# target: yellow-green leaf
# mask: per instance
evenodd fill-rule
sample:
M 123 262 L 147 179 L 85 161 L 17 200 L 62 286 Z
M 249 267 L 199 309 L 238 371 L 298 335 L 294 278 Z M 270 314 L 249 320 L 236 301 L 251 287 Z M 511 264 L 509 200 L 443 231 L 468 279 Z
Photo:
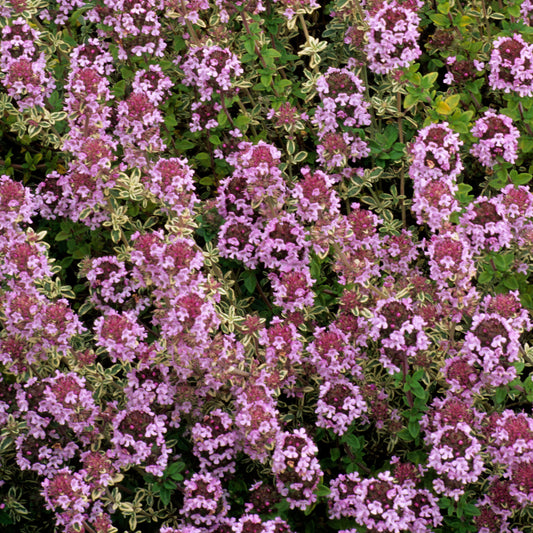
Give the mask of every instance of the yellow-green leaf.
M 440 114 L 444 115 L 448 115 L 452 113 L 452 109 L 445 101 L 441 101 L 436 103 L 436 111 Z

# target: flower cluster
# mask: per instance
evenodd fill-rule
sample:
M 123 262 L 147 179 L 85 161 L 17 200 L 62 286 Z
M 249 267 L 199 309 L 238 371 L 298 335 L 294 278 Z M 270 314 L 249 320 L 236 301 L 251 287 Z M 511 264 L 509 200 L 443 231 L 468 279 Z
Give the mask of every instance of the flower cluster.
M 235 409 L 235 425 L 242 437 L 244 451 L 252 458 L 262 462 L 266 462 L 281 430 L 279 419 L 280 415 L 275 402 L 273 391 L 261 383 L 247 385 L 236 394 Z
M 117 119 L 116 133 L 121 145 L 124 147 L 124 161 L 131 167 L 139 166 L 145 168 L 148 164 L 147 153 L 159 153 L 165 149 L 165 145 L 160 136 L 160 126 L 163 122 L 163 116 L 161 112 L 145 91 L 142 89 L 132 92 L 127 99 L 120 101 L 116 109 Z
M 57 473 L 53 478 L 47 478 L 42 482 L 43 489 L 42 494 L 45 500 L 47 509 L 56 510 L 56 518 L 57 524 L 65 526 L 65 531 L 80 531 L 84 521 L 85 516 L 85 512 L 89 506 L 90 492 L 89 484 L 85 483 L 80 473 L 73 472 L 68 468 L 64 468 Z
M 42 216 L 53 219 L 59 216 L 66 216 L 75 221 L 81 220 L 93 229 L 101 224 L 110 215 L 101 208 L 107 203 L 106 196 L 107 190 L 115 185 L 117 174 L 111 167 L 116 160 L 113 150 L 117 148 L 117 143 L 107 131 L 111 123 L 111 95 L 106 75 L 112 71 L 112 58 L 106 47 L 93 40 L 72 50 L 71 69 L 65 86 L 66 94 L 64 110 L 68 115 L 70 131 L 69 139 L 64 142 L 62 149 L 72 157 L 66 172 L 53 171 L 47 176 L 47 180 L 42 182 L 37 189 L 42 199 L 40 210 Z
M 466 485 L 477 480 L 485 469 L 482 453 L 484 441 L 478 437 L 481 427 L 481 415 L 472 406 L 469 400 L 462 400 L 453 396 L 449 396 L 443 400 L 435 399 L 429 411 L 422 419 L 422 426 L 425 432 L 425 441 L 430 450 L 430 454 L 428 458 L 428 466 L 432 467 L 440 476 L 433 481 L 434 489 L 438 492 L 458 500 L 465 490 Z
M 493 47 L 489 63 L 490 70 L 489 79 L 489 83 L 492 89 L 497 90 L 502 90 L 507 93 L 513 91 L 524 97 L 533 95 L 533 46 L 525 41 L 519 33 L 515 33 L 510 37 L 502 36 L 495 39 L 493 43 Z
M 520 321 L 514 322 L 502 316 L 498 313 L 481 313 L 475 313 L 472 319 L 472 326 L 465 336 L 463 350 L 470 364 L 479 366 L 482 370 L 480 378 L 484 383 L 495 387 L 511 382 L 516 376 L 516 370 L 512 363 L 519 360 L 519 338 L 525 324 Z
M 0 49 L 0 70 L 3 75 L 0 79 L 7 91 L 9 96 L 13 97 L 21 110 L 37 106 L 45 106 L 45 101 L 52 93 L 56 85 L 55 81 L 47 67 L 47 59 L 45 53 L 38 49 L 39 38 L 40 32 L 30 27 L 24 18 L 20 17 L 13 20 L 2 28 L 2 43 Z
M 494 167 L 500 158 L 510 163 L 514 163 L 517 159 L 518 141 L 520 134 L 518 129 L 514 126 L 511 118 L 502 114 L 497 114 L 489 110 L 484 113 L 483 117 L 477 120 L 471 132 L 480 141 L 472 146 L 471 153 L 478 158 L 482 164 L 488 167 Z
M 369 154 L 367 143 L 362 140 L 357 133 L 357 129 L 370 124 L 370 115 L 367 110 L 370 104 L 364 100 L 364 87 L 362 81 L 350 70 L 345 68 L 341 69 L 330 67 L 326 73 L 317 79 L 316 88 L 322 104 L 316 108 L 312 121 L 318 128 L 318 137 L 320 142 L 317 146 L 317 151 L 319 155 L 319 162 L 327 169 L 345 166 L 348 160 L 354 161 Z
M 224 517 L 228 512 L 229 506 L 226 500 L 226 495 L 219 478 L 209 473 L 197 473 L 184 482 L 184 500 L 183 505 L 179 512 L 194 524 L 200 526 L 211 526 L 223 521 Z
M 323 474 L 316 456 L 318 449 L 312 440 L 308 436 L 304 428 L 290 432 L 282 432 L 278 433 L 272 459 L 272 470 L 276 477 L 276 485 L 278 490 L 287 500 L 292 508 L 298 508 L 304 510 L 318 499 L 315 492 Z
M 185 158 L 158 158 L 157 162 L 149 168 L 149 173 L 143 175 L 141 179 L 148 191 L 156 197 L 158 201 L 164 203 L 171 212 L 179 216 L 192 214 L 194 206 L 198 199 L 195 193 L 195 187 L 193 178 L 194 172 L 189 165 Z M 165 206 L 164 211 L 168 210 Z
M 368 11 L 366 19 L 369 29 L 367 33 L 368 42 L 365 46 L 365 51 L 367 55 L 370 69 L 379 74 L 387 74 L 396 69 L 407 66 L 421 55 L 421 50 L 418 44 L 418 27 L 421 20 L 415 9 L 422 7 L 423 2 L 414 2 L 410 6 L 408 2 L 402 3 L 393 0 L 384 2 L 374 13 Z
M 351 283 L 366 284 L 374 277 L 378 276 L 380 272 L 380 259 L 378 253 L 380 246 L 380 240 L 377 227 L 381 224 L 381 219 L 369 210 L 363 209 L 359 203 L 355 202 L 350 205 L 350 211 L 348 215 L 338 217 L 334 224 L 327 231 L 335 237 L 331 242 L 334 249 L 336 261 L 332 269 L 339 274 L 339 283 L 346 285 Z
M 166 415 L 156 415 L 147 405 L 139 405 L 132 408 L 118 411 L 112 420 L 113 436 L 110 440 L 113 446 L 107 453 L 108 458 L 114 459 L 114 467 L 118 469 L 132 465 L 143 465 L 146 471 L 160 477 L 166 468 L 170 451 L 165 442 L 164 434 L 166 430 Z
M 331 493 L 329 497 L 329 513 L 332 518 L 353 518 L 358 524 L 371 530 L 380 531 L 413 531 L 421 533 L 431 531 L 443 521 L 435 496 L 425 489 L 416 489 L 412 479 L 398 479 L 388 471 L 379 473 L 376 477 L 362 479 L 358 473 L 342 474 L 331 482 Z
M 234 79 L 240 76 L 244 72 L 237 57 L 227 49 L 215 45 L 195 48 L 191 48 L 188 54 L 182 61 L 178 63 L 184 74 L 184 78 L 183 83 L 188 86 L 193 86 L 198 91 L 201 102 L 209 102 L 214 99 L 213 94 L 214 93 L 222 97 L 230 95 L 234 89 Z
M 493 440 L 488 449 L 491 458 L 503 467 L 504 471 L 503 479 L 494 478 L 488 496 L 488 502 L 491 508 L 496 514 L 506 516 L 505 508 L 514 509 L 524 508 L 530 503 L 533 490 L 530 475 L 533 470 L 531 455 L 533 443 L 533 420 L 526 413 L 516 413 L 506 409 L 500 414 L 496 412 L 487 425 Z
M 166 47 L 166 43 L 161 36 L 161 24 L 157 11 L 163 9 L 165 4 L 164 0 L 104 0 L 103 5 L 92 8 L 85 15 L 91 22 L 103 24 L 108 30 L 100 29 L 100 38 L 109 38 L 118 45 L 118 58 L 125 61 L 132 56 L 148 56 L 163 57 L 163 53 Z
M 463 168 L 459 150 L 462 144 L 458 134 L 453 132 L 446 122 L 439 124 L 432 124 L 421 130 L 409 148 L 412 160 L 408 173 L 413 180 L 414 189 L 412 210 L 416 214 L 418 223 L 427 223 L 432 231 L 439 229 L 449 216 L 459 208 L 455 195 L 458 190 L 456 180 Z
M 308 215 L 302 212 L 303 217 L 283 209 L 289 202 L 289 190 L 279 167 L 281 151 L 260 140 L 256 145 L 246 142 L 239 143 L 238 150 L 225 158 L 235 167 L 232 176 L 223 180 L 220 184 L 217 205 L 219 214 L 225 218 L 219 234 L 219 248 L 221 256 L 240 260 L 249 268 L 255 268 L 259 262 L 272 271 L 269 275 L 275 296 L 275 303 L 285 311 L 290 312 L 312 305 L 312 280 L 309 267 L 310 243 L 307 239 L 308 233 L 302 223 L 310 220 Z M 302 172 L 306 178 L 301 184 L 297 184 L 293 196 L 299 198 L 307 192 L 314 194 L 314 190 L 308 190 L 317 182 L 323 181 L 324 198 L 318 196 L 313 204 L 302 200 L 303 210 L 318 210 L 327 208 L 329 202 L 333 207 L 338 201 L 333 194 L 326 189 L 332 183 L 324 173 L 310 176 L 305 168 Z
M 214 474 L 224 475 L 227 472 L 235 473 L 235 463 L 234 459 L 239 449 L 238 445 L 239 441 L 237 432 L 233 428 L 233 422 L 230 416 L 219 409 L 215 409 L 204 417 L 203 421 L 194 425 L 191 431 L 194 445 L 193 451 L 200 461 L 201 468 Z
M 476 254 L 483 250 L 492 250 L 497 251 L 505 247 L 509 247 L 513 240 L 513 235 L 512 226 L 507 218 L 502 213 L 501 205 L 498 198 L 492 198 L 480 197 L 470 204 L 463 215 L 461 216 L 459 224 L 461 236 L 469 241 Z
M 429 262 L 431 277 L 442 288 L 446 288 L 450 282 L 454 284 L 455 288 L 465 291 L 469 290 L 471 285 L 470 283 L 476 272 L 472 249 L 467 240 L 462 239 L 460 234 L 457 231 L 449 230 L 441 233 L 432 235 L 426 247 L 426 253 L 429 258 Z
M 353 384 L 346 378 L 341 377 L 334 381 L 327 381 L 320 387 L 319 398 L 317 402 L 316 413 L 318 415 L 317 426 L 328 428 L 338 435 L 342 435 L 348 431 L 350 425 L 361 418 L 363 413 L 367 411 L 367 406 L 357 386 Z
M 370 319 L 371 329 L 370 336 L 375 339 L 379 338 L 381 342 L 381 356 L 380 361 L 391 374 L 405 369 L 408 357 L 413 358 L 418 352 L 429 348 L 429 340 L 424 330 L 425 320 L 415 312 L 411 298 L 406 298 L 399 300 L 395 298 L 380 299 L 375 307 L 374 316 Z

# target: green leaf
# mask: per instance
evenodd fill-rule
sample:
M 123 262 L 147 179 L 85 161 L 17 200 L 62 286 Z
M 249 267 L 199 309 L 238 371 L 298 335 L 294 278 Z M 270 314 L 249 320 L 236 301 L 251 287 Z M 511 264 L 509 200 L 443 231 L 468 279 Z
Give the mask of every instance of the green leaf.
M 322 497 L 328 497 L 331 492 L 330 488 L 325 485 L 321 484 L 319 484 L 319 485 L 316 492 L 317 496 Z
M 304 151 L 299 151 L 294 157 L 294 162 L 297 163 L 303 162 L 307 157 L 308 153 Z
M 445 101 L 441 101 L 436 103 L 435 110 L 436 108 L 437 113 L 444 115 L 448 115 L 452 113 L 452 109 Z
M 416 381 L 409 381 L 411 382 L 407 382 L 404 386 L 404 391 L 406 392 L 410 390 L 417 398 L 424 399 L 426 398 L 426 392 L 420 384 Z
M 186 468 L 186 464 L 180 461 L 178 461 L 171 464 L 167 468 L 165 472 L 165 475 L 170 477 L 175 480 L 180 481 L 184 478 L 182 477 L 181 472 Z
M 362 443 L 359 438 L 351 433 L 347 433 L 342 437 L 341 441 L 347 444 L 351 451 L 355 453 L 362 449 Z
M 10 525 L 14 523 L 10 516 L 4 511 L 2 511 L 4 510 L 0 511 L 0 525 Z
M 78 21 L 79 17 L 83 15 L 83 13 L 84 13 L 90 9 L 94 8 L 94 2 L 90 2 L 73 12 L 71 16 L 69 17 L 69 21 L 70 25 L 75 25 Z
M 450 7 L 451 7 L 449 2 L 440 2 L 442 3 L 438 3 L 437 8 L 438 11 L 443 14 L 446 15 L 450 12 Z
M 234 120 L 234 125 L 241 130 L 245 128 L 250 122 L 250 118 L 244 115 L 240 114 Z
M 451 22 L 450 22 L 449 18 L 444 15 L 444 14 L 437 13 L 435 14 L 431 14 L 429 15 L 430 19 L 436 24 L 434 25 L 447 28 L 449 27 Z
M 75 259 L 81 259 L 89 255 L 90 251 L 90 247 L 87 245 L 83 245 L 73 251 L 71 255 Z M 119 233 L 119 239 L 120 237 L 120 231 Z M 118 242 L 118 239 L 117 241 L 114 242 Z
M 295 142 L 291 139 L 289 139 L 286 144 L 286 149 L 288 154 L 291 155 L 295 153 L 296 147 Z
M 253 39 L 249 39 L 243 42 L 244 47 L 247 52 L 255 57 L 255 42 Z
M 403 440 L 408 442 L 414 440 L 414 439 L 410 433 L 407 428 L 403 428 L 398 434 L 398 437 Z
M 533 138 L 529 137 L 522 137 L 524 138 L 520 138 L 519 143 L 520 150 L 524 153 L 528 153 L 533 150 Z
M 321 262 L 319 258 L 316 256 L 314 254 L 311 258 L 310 265 L 310 273 L 312 278 L 316 280 L 319 280 L 321 275 Z
M 416 96 L 411 94 L 407 94 L 404 99 L 404 108 L 407 109 L 418 103 L 421 99 Z
M 117 244 L 120 240 L 120 236 L 121 236 L 120 230 L 112 230 L 110 233 L 112 241 Z M 72 254 L 75 259 L 77 258 L 80 259 L 84 257 L 84 255 L 79 256 L 81 257 L 76 257 L 75 254 Z
M 337 462 L 340 457 L 341 453 L 339 448 L 331 448 L 330 451 L 330 455 L 331 459 L 333 462 Z
M 215 182 L 214 177 L 211 175 L 209 175 L 204 177 L 199 180 L 199 183 L 205 186 L 212 186 Z
M 525 367 L 525 363 L 518 361 L 520 362 L 514 362 L 513 365 L 519 375 L 522 372 Z
M 209 154 L 205 152 L 201 152 L 197 154 L 196 153 L 195 160 L 203 166 L 205 167 L 209 167 L 211 162 L 211 158 Z
M 261 82 L 262 85 L 266 88 L 270 87 L 270 86 L 272 82 L 272 75 L 270 74 L 264 74 L 260 76 Z
M 506 177 L 504 177 L 500 176 L 489 181 L 489 185 L 493 188 L 497 190 L 501 189 L 507 185 L 507 181 Z
M 473 189 L 471 185 L 464 183 L 458 183 L 458 190 L 456 194 L 456 199 L 462 204 L 469 204 L 475 197 L 469 194 Z
M 56 235 L 55 238 L 56 242 L 57 240 L 58 242 L 67 240 L 71 236 L 70 232 L 63 231 L 59 231 Z
M 509 277 L 504 278 L 503 282 L 506 288 L 510 290 L 518 290 L 519 288 L 519 284 L 517 279 L 513 276 L 509 276 Z
M 494 273 L 490 271 L 486 270 L 484 270 L 478 275 L 477 280 L 480 284 L 483 284 L 488 283 L 493 279 Z
M 0 453 L 4 452 L 13 444 L 14 440 L 11 436 L 6 435 L 0 442 Z
M 125 80 L 121 80 L 119 81 L 113 85 L 112 92 L 116 99 L 118 100 L 122 100 L 125 94 L 126 86 L 126 82 Z
M 444 115 L 449 115 L 454 112 L 458 105 L 460 101 L 461 95 L 452 95 L 443 100 L 437 102 L 435 108 L 438 113 Z
M 522 185 L 529 183 L 533 177 L 531 174 L 527 173 L 522 173 L 513 175 L 513 173 L 510 174 L 512 183 L 517 186 Z
M 424 377 L 425 375 L 425 371 L 422 369 L 418 369 L 413 375 L 413 380 L 418 381 Z
M 79 316 L 82 316 L 94 308 L 94 304 L 93 303 L 89 301 L 82 304 L 79 308 L 77 312 Z
M 419 421 L 409 421 L 408 424 L 408 430 L 410 435 L 414 438 L 415 438 L 419 435 L 420 431 L 420 425 Z
M 266 58 L 276 58 L 281 57 L 281 53 L 277 50 L 272 48 L 267 48 L 269 49 L 262 50 L 262 55 Z
M 221 145 L 222 143 L 222 142 L 218 135 L 214 135 L 214 134 L 209 136 L 209 140 L 215 147 Z
M 170 502 L 171 498 L 171 491 L 167 489 L 162 487 L 159 492 L 160 499 L 164 506 L 168 506 Z
M 429 89 L 431 88 L 438 77 L 438 72 L 431 72 L 427 74 L 422 78 L 420 86 L 425 89 Z
M 165 117 L 164 121 L 165 125 L 169 130 L 173 130 L 178 123 L 175 116 L 173 112 L 169 112 Z
M 176 150 L 185 151 L 192 148 L 196 146 L 197 145 L 193 142 L 187 139 L 182 139 L 175 142 L 175 144 Z
M 494 254 L 493 259 L 495 265 L 498 271 L 503 272 L 508 272 L 515 258 L 514 253 L 508 253 L 506 254 Z
M 442 497 L 438 502 L 439 507 L 443 509 L 447 509 L 451 507 L 453 507 L 453 503 L 451 499 L 446 497 Z
M 509 5 L 507 8 L 508 14 L 516 18 L 520 17 L 520 7 L 519 3 L 517 3 L 513 5 Z
M 250 294 L 253 294 L 257 286 L 257 280 L 255 272 L 252 270 L 245 270 L 241 275 L 245 287 Z
M 177 486 L 175 482 L 171 479 L 167 479 L 163 480 L 163 487 L 169 490 L 175 490 Z
M 470 503 L 466 503 L 463 508 L 464 510 L 465 515 L 470 516 L 479 516 L 481 513 L 480 509 L 475 505 Z
M 501 386 L 496 389 L 496 392 L 494 396 L 494 401 L 496 405 L 502 405 L 505 400 L 507 396 L 508 391 L 506 386 Z

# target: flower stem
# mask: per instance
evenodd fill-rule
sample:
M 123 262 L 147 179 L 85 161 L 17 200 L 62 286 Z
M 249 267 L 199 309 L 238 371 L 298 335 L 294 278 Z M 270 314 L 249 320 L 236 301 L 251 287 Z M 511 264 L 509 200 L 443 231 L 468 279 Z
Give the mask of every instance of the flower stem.
M 402 224 L 404 228 L 407 228 L 406 213 L 406 208 L 404 199 L 405 193 L 405 173 L 402 165 L 400 177 L 400 195 L 402 196 L 401 203 L 401 208 Z M 397 110 L 398 114 L 397 119 L 398 129 L 399 141 L 402 145 L 404 142 L 404 137 L 402 117 L 402 96 L 399 92 L 396 93 L 397 105 Z

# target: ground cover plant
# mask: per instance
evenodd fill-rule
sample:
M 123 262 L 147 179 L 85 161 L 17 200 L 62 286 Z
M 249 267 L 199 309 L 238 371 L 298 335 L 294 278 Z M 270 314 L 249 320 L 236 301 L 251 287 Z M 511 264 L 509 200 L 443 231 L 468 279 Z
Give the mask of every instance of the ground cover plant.
M 434 532 L 533 532 L 533 349 L 531 345 L 533 205 L 530 183 L 533 171 L 533 4 L 528 0 L 423 1 L 294 0 L 4 0 L 0 10 L 0 526 L 3 532 L 317 533 Z

